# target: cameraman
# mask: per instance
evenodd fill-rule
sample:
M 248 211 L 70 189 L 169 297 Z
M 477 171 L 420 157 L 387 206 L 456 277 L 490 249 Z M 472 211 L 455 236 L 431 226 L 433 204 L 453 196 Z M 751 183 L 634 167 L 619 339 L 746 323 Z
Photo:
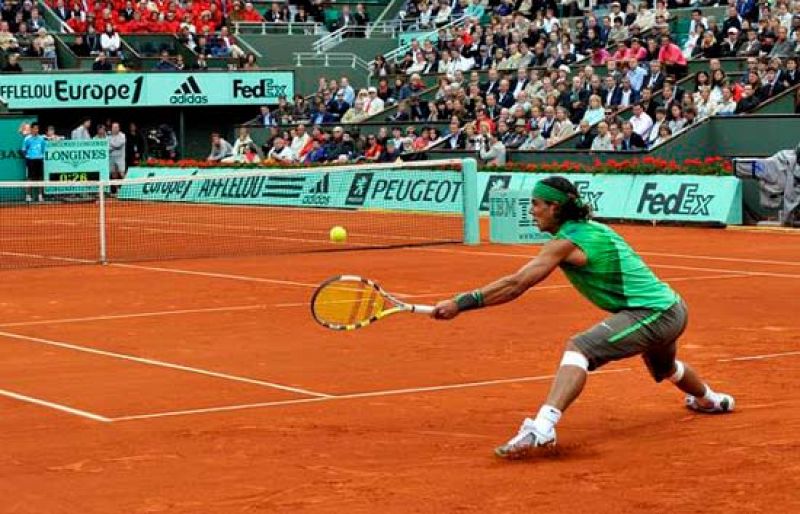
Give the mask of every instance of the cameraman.
M 494 166 L 504 166 L 506 163 L 506 147 L 495 135 L 490 132 L 488 124 L 481 123 L 481 133 L 478 137 L 479 156 L 486 164 Z

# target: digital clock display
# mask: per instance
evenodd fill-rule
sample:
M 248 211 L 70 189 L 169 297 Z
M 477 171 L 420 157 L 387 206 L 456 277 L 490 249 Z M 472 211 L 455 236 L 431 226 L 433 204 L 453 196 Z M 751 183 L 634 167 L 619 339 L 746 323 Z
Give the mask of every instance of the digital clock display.
M 48 174 L 48 180 L 53 182 L 90 181 L 96 181 L 100 180 L 100 171 L 81 171 L 79 172 L 52 172 Z

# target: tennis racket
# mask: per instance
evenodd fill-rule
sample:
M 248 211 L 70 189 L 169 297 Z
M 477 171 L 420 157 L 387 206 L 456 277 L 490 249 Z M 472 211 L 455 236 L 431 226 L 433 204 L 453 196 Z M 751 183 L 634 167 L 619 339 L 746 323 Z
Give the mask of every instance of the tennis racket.
M 353 330 L 365 327 L 378 320 L 397 313 L 408 312 L 428 315 L 433 312 L 434 306 L 409 304 L 403 302 L 385 291 L 376 283 L 368 279 L 352 275 L 339 275 L 331 278 L 322 283 L 313 294 L 311 301 L 311 308 L 314 319 L 324 327 L 335 330 Z

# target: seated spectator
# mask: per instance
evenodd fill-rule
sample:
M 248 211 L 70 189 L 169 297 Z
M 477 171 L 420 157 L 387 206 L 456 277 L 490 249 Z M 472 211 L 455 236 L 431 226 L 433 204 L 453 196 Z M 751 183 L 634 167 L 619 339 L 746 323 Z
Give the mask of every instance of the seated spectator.
M 751 28 L 746 31 L 746 39 L 739 47 L 736 55 L 739 57 L 756 57 L 760 54 L 761 46 L 761 42 L 759 41 L 757 31 Z
M 244 127 L 239 128 L 239 134 L 232 148 L 232 156 L 223 159 L 220 161 L 226 163 L 241 162 L 250 162 L 254 161 L 252 153 L 257 153 L 257 148 L 249 134 L 249 131 Z
M 197 57 L 192 65 L 191 69 L 194 71 L 207 71 L 209 68 L 206 56 L 201 53 Z
M 587 121 L 592 126 L 596 124 L 604 118 L 605 112 L 601 102 L 601 98 L 597 95 L 592 95 L 589 99 L 589 107 L 586 111 L 583 117 L 583 121 Z
M 788 38 L 788 29 L 784 26 L 780 26 L 777 30 L 777 35 L 774 45 L 769 53 L 769 57 L 778 57 L 783 58 L 795 55 L 795 49 L 796 43 Z
M 224 139 L 223 139 L 219 133 L 213 133 L 211 139 L 211 151 L 207 159 L 208 161 L 215 162 L 219 162 L 227 158 L 231 158 L 233 155 L 233 147 Z
M 763 101 L 781 93 L 785 90 L 785 86 L 781 80 L 778 71 L 774 68 L 769 68 L 766 73 L 763 80 L 763 84 L 757 93 L 757 95 Z
M 155 65 L 154 69 L 160 71 L 177 71 L 177 67 L 170 57 L 168 50 L 163 50 L 160 55 L 160 61 Z
M 800 71 L 798 71 L 798 57 L 791 57 L 786 60 L 786 68 L 780 72 L 780 79 L 786 89 L 792 87 L 800 82 Z M 800 37 L 800 31 L 796 31 L 797 37 Z
M 711 99 L 711 90 L 710 86 L 701 87 L 695 95 L 695 106 L 697 110 L 698 119 L 703 119 L 716 114 L 717 107 L 716 102 Z
M 8 55 L 6 64 L 3 66 L 2 70 L 3 72 L 18 73 L 22 73 L 23 70 L 19 63 L 19 54 L 13 53 Z
M 633 125 L 629 122 L 624 122 L 622 129 L 622 139 L 619 148 L 622 151 L 640 151 L 646 149 L 646 145 L 642 137 L 633 130 Z
M 574 133 L 574 126 L 569 119 L 567 110 L 562 106 L 556 107 L 556 119 L 548 141 L 548 146 L 552 146 L 569 137 Z
M 286 145 L 285 141 L 281 136 L 275 139 L 272 147 L 267 156 L 267 161 L 282 164 L 291 164 L 295 162 L 295 155 L 290 147 Z
M 652 128 L 654 123 L 651 117 L 645 112 L 643 106 L 638 103 L 633 105 L 633 114 L 629 120 L 633 127 L 634 132 L 646 140 Z
M 519 148 L 519 150 L 530 150 L 539 151 L 547 149 L 547 140 L 542 136 L 538 126 L 534 121 L 532 121 L 528 135 L 524 142 Z
M 392 139 L 388 139 L 384 151 L 381 155 L 379 162 L 385 163 L 398 162 L 402 162 L 401 154 L 401 150 L 396 146 L 396 142 Z
M 735 114 L 739 114 L 748 112 L 755 108 L 760 102 L 753 85 L 748 83 L 744 87 L 741 98 L 737 103 Z
M 118 54 L 121 44 L 120 36 L 115 30 L 113 26 L 110 24 L 106 24 L 104 32 L 100 37 L 100 46 L 107 56 L 116 57 Z
M 69 45 L 71 49 L 78 57 L 90 57 L 90 50 L 88 45 L 86 44 L 82 35 L 79 34 L 75 36 L 73 43 Z
M 714 33 L 710 31 L 706 31 L 703 36 L 699 44 L 694 49 L 692 52 L 692 58 L 699 58 L 708 59 L 720 57 L 720 47 L 716 40 Z
M 645 142 L 648 148 L 654 146 L 661 133 L 661 128 L 663 127 L 669 130 L 667 118 L 667 113 L 666 109 L 662 107 L 658 107 L 655 112 L 655 119 L 647 137 L 645 138 Z
M 679 47 L 673 43 L 669 35 L 663 35 L 660 39 L 661 46 L 659 50 L 658 59 L 662 64 L 667 74 L 676 76 L 677 78 L 681 78 L 687 74 L 688 70 L 688 66 L 687 61 Z
M 672 132 L 668 125 L 660 125 L 658 132 L 658 137 L 652 141 L 649 148 L 655 147 L 663 143 L 672 137 Z
M 364 110 L 364 104 L 363 100 L 359 98 L 360 99 L 356 99 L 354 105 L 348 109 L 342 117 L 342 123 L 351 124 L 358 123 L 362 121 L 367 118 L 367 114 Z
M 112 65 L 107 59 L 105 52 L 101 52 L 97 56 L 92 66 L 92 71 L 112 71 Z
M 579 125 L 579 128 L 577 140 L 575 148 L 581 150 L 590 150 L 593 141 L 595 136 L 592 131 L 592 127 L 586 120 L 582 120 Z
M 212 41 L 213 49 L 212 54 L 216 57 L 231 57 L 237 59 L 245 58 L 245 52 L 239 47 L 235 38 L 230 35 L 227 27 L 223 26 L 220 30 L 219 36 L 214 38 L 213 43 Z
M 593 140 L 591 146 L 591 151 L 603 152 L 612 151 L 615 149 L 613 140 L 611 135 L 609 132 L 609 125 L 604 121 L 600 121 L 597 125 L 597 135 Z
M 257 63 L 257 59 L 255 55 L 251 53 L 245 54 L 245 56 L 241 65 L 241 69 L 246 70 L 256 70 L 261 68 Z
M 295 95 L 295 99 L 294 103 L 292 107 L 292 119 L 296 121 L 300 121 L 304 122 L 309 120 L 311 115 L 309 106 L 305 99 L 301 94 Z
M 681 105 L 675 102 L 670 108 L 670 113 L 668 125 L 673 135 L 683 129 L 686 125 L 686 119 L 684 115 L 683 109 Z
M 733 99 L 733 95 L 730 87 L 726 86 L 722 88 L 722 98 L 717 105 L 716 114 L 719 115 L 731 115 L 736 114 L 737 102 Z

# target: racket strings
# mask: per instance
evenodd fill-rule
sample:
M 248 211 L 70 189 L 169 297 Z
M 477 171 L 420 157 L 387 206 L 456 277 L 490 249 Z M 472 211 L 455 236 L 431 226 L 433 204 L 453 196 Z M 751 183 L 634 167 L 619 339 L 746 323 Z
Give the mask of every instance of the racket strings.
M 315 314 L 319 320 L 330 324 L 341 325 L 354 325 L 371 319 L 383 311 L 386 305 L 386 300 L 376 289 L 368 284 L 355 282 L 334 281 L 321 288 L 314 300 L 313 309 Z

